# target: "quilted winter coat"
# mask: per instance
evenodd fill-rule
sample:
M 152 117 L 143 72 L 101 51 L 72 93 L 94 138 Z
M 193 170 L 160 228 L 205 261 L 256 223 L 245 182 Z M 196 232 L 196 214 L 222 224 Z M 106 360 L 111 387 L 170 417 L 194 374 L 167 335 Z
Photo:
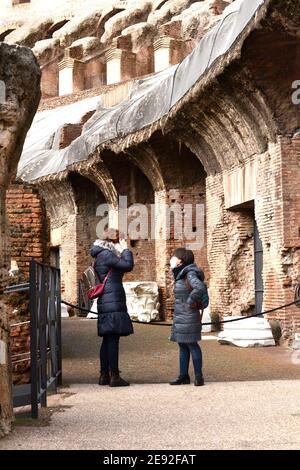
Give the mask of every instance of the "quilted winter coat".
M 173 322 L 170 340 L 180 343 L 191 343 L 198 342 L 201 338 L 201 330 L 202 328 L 199 308 L 193 304 L 201 301 L 202 295 L 205 290 L 204 281 L 204 273 L 196 264 L 192 264 L 185 267 L 180 271 L 175 280 L 174 291 L 174 298 L 175 300 Z
M 127 249 L 122 252 L 121 256 L 117 255 L 114 250 L 110 248 L 111 243 L 103 243 L 103 246 L 93 245 L 91 249 L 91 256 L 95 258 L 95 263 L 94 267 L 100 281 L 103 282 L 106 275 L 111 270 L 106 283 L 103 294 L 97 301 L 98 313 L 98 335 L 103 336 L 109 334 L 116 334 L 122 336 L 127 336 L 133 333 L 133 328 L 131 320 L 128 314 L 126 302 L 126 297 L 122 281 L 125 272 L 130 272 L 133 268 L 134 264 L 132 252 Z

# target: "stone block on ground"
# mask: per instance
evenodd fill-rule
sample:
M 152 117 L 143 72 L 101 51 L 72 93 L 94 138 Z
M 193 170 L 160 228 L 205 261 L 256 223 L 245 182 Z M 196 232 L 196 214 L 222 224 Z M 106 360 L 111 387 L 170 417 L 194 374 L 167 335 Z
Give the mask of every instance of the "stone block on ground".
M 274 340 L 270 324 L 265 318 L 258 317 L 256 318 L 250 318 L 235 322 L 224 324 L 224 330 L 218 334 L 218 341 L 222 344 L 229 344 L 241 347 L 252 347 L 271 346 L 275 346 L 275 340 Z M 245 317 L 232 316 L 234 317 L 224 317 L 224 321 L 231 320 Z

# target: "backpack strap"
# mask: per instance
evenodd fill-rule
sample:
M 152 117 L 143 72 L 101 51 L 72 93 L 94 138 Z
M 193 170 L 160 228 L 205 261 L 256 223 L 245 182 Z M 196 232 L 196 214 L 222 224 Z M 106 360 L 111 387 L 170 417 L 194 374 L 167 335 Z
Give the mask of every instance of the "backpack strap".
M 95 260 L 92 264 L 92 267 L 94 271 L 95 275 L 101 285 L 101 283 L 100 279 L 97 273 L 95 268 L 96 262 Z M 109 276 L 112 272 L 112 268 L 111 267 L 104 279 L 103 284 L 105 285 Z

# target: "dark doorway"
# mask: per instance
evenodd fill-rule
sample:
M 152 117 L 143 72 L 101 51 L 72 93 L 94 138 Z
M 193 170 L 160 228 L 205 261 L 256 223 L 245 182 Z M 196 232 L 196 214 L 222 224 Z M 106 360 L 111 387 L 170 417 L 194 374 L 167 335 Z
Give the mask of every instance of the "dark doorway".
M 50 250 L 50 265 L 54 267 L 59 269 L 60 267 L 60 248 L 58 247 L 51 247 Z

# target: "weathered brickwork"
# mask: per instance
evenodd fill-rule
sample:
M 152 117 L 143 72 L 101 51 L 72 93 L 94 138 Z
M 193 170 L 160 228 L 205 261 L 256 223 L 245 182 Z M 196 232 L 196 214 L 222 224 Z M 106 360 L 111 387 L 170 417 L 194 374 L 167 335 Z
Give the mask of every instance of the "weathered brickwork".
M 31 365 L 30 356 L 30 328 L 29 323 L 25 325 L 15 326 L 11 327 L 10 340 L 10 345 L 12 360 L 12 379 L 13 385 L 18 385 L 30 383 L 30 363 Z
M 280 139 L 280 143 L 271 145 L 266 153 L 256 157 L 256 182 L 255 217 L 263 247 L 263 272 L 264 294 L 263 311 L 294 301 L 295 288 L 299 281 L 299 239 L 298 226 L 299 196 L 293 182 L 299 179 L 299 136 L 292 139 Z M 238 207 L 231 210 L 224 209 L 224 193 L 221 175 L 207 178 L 208 251 L 211 277 L 210 284 L 211 309 L 214 316 L 222 316 L 228 314 L 252 314 L 255 304 L 254 293 L 253 225 L 254 211 L 248 208 Z M 266 316 L 271 320 L 279 320 L 284 338 L 290 337 L 292 331 L 299 331 L 300 309 L 293 305 Z
M 253 251 L 253 218 L 251 211 L 243 210 L 229 211 L 224 208 L 224 193 L 222 175 L 207 177 L 207 242 L 208 258 L 210 269 L 210 287 L 211 313 L 216 319 L 225 315 L 237 315 L 251 313 L 254 306 L 254 274 Z
M 49 259 L 49 236 L 46 212 L 44 203 L 38 193 L 38 189 L 28 185 L 14 183 L 8 189 L 6 198 L 8 219 L 10 226 L 11 252 L 11 259 L 17 262 L 18 267 L 26 279 L 29 275 L 29 265 L 31 258 L 41 262 L 47 262 Z

